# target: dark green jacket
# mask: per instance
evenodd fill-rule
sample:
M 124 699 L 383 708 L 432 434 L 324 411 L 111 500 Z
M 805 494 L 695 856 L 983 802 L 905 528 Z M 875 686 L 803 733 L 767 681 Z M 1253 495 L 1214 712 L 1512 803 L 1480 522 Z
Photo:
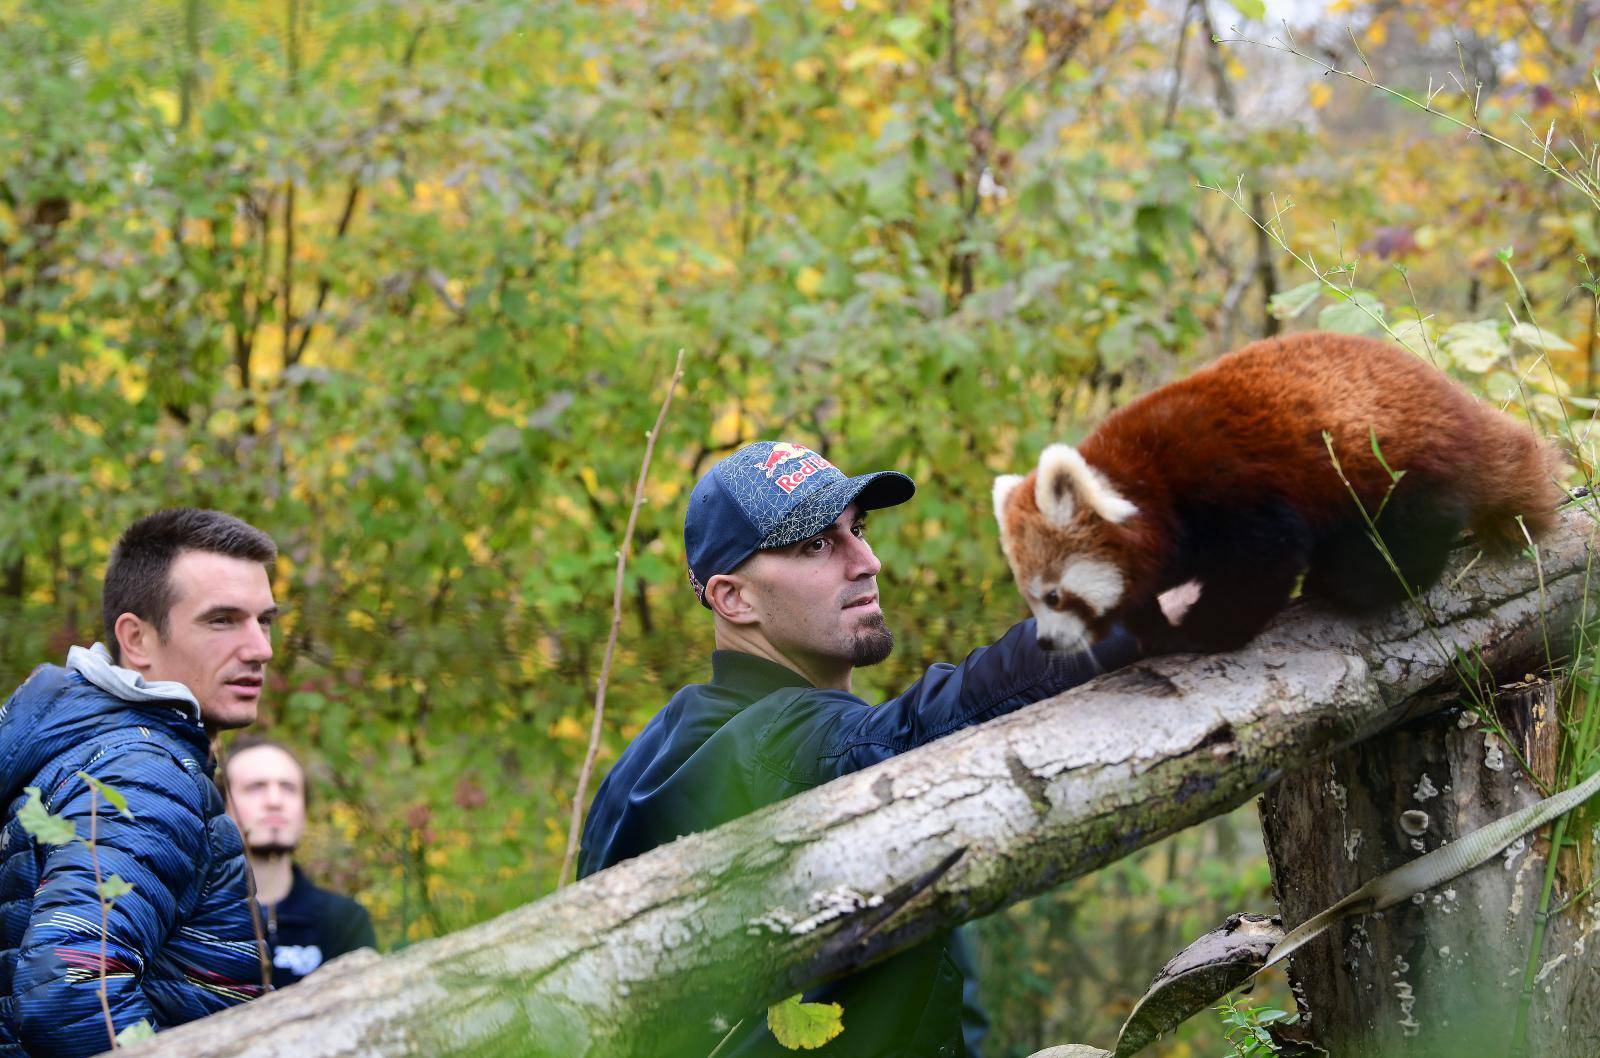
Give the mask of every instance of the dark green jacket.
M 1120 630 L 1083 655 L 1047 654 L 1038 648 L 1032 619 L 1014 626 L 995 644 L 975 650 L 960 665 L 936 664 L 902 694 L 875 706 L 848 692 L 816 688 L 786 667 L 739 652 L 715 651 L 710 682 L 682 688 L 629 745 L 598 790 L 586 822 L 578 867 L 582 877 L 690 833 L 699 832 L 959 730 L 1039 701 L 1135 659 L 1138 646 Z M 804 1053 L 822 1058 L 954 1058 L 977 1053 L 962 1035 L 963 971 L 952 956 L 947 938 L 939 938 L 808 994 L 806 999 L 841 1003 L 845 1031 L 825 1047 Z M 778 1044 L 755 1011 L 718 1058 L 793 1055 Z

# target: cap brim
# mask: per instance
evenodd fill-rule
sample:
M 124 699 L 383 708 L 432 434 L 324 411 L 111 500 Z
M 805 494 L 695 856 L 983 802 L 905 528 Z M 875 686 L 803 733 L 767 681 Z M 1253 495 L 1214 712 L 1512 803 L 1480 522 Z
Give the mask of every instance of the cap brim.
M 915 484 L 907 475 L 894 471 L 881 471 L 848 478 L 817 490 L 787 514 L 762 541 L 758 549 L 763 550 L 786 547 L 816 535 L 836 520 L 853 502 L 865 510 L 881 509 L 901 504 L 912 498 L 915 492 Z

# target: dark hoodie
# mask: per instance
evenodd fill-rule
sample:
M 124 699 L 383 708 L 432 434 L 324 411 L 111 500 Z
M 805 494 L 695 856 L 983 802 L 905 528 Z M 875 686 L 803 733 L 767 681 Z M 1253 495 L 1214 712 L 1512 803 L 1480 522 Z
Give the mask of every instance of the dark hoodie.
M 112 903 L 106 930 L 106 987 L 112 1020 L 118 1032 L 143 1019 L 159 1029 L 199 1018 L 261 994 L 260 962 L 245 888 L 243 845 L 210 778 L 212 764 L 197 704 L 180 684 L 145 684 L 98 649 L 73 649 L 68 668 L 41 666 L 0 709 L 0 802 L 7 806 L 0 836 L 0 1055 L 88 1056 L 108 1050 L 109 1040 L 99 1000 L 101 913 L 91 855 L 82 840 L 53 846 L 37 843 L 17 820 L 29 786 L 38 788 L 46 811 L 69 819 L 83 839 L 91 833 L 91 794 L 80 770 L 119 791 L 127 800 L 126 816 L 100 798 L 94 812 L 100 875 L 116 875 L 134 887 Z

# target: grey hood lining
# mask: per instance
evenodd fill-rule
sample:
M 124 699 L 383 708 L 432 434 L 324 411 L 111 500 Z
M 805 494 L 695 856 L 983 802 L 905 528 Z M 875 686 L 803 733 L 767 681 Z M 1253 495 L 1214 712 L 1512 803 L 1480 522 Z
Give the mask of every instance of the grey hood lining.
M 187 704 L 188 708 L 184 711 L 196 720 L 200 719 L 200 707 L 196 698 L 186 686 L 176 681 L 148 681 L 136 671 L 116 665 L 113 661 L 108 649 L 98 641 L 90 649 L 72 645 L 68 652 L 66 668 L 81 675 L 85 680 L 109 694 L 125 701 L 152 701 Z

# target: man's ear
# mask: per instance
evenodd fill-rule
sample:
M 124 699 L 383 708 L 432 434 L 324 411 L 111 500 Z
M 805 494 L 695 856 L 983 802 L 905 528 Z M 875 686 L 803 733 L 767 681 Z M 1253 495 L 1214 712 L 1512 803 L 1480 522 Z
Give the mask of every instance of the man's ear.
M 158 634 L 155 627 L 131 612 L 124 612 L 116 620 L 113 631 L 119 647 L 119 664 L 123 667 L 141 671 L 147 670 L 154 662 L 153 649 L 157 644 Z
M 749 596 L 747 579 L 734 574 L 718 574 L 707 580 L 705 597 L 708 604 L 716 616 L 733 624 L 746 625 L 755 623 L 758 618 L 754 605 Z

